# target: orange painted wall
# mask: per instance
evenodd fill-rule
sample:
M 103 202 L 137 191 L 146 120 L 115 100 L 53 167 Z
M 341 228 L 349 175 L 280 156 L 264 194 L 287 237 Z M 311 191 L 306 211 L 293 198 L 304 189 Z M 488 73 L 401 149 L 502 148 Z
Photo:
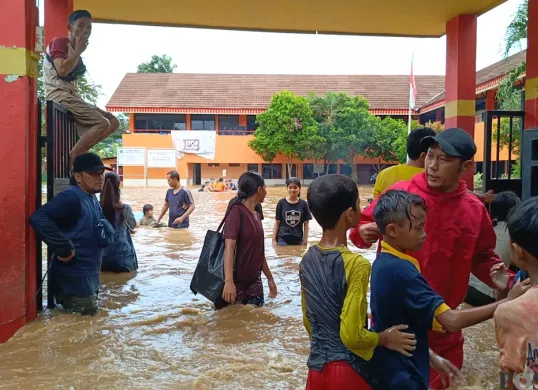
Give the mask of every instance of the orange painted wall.
M 213 178 L 217 179 L 221 177 L 228 179 L 239 179 L 240 175 L 247 171 L 248 164 L 242 164 L 238 167 L 230 167 L 228 163 L 222 163 L 217 167 L 211 167 L 204 163 L 201 167 L 201 176 L 204 178 Z M 226 177 L 223 176 L 223 170 L 226 170 Z
M 475 133 L 474 137 L 475 143 L 477 147 L 477 152 L 475 156 L 475 162 L 484 162 L 484 138 L 485 122 L 480 122 L 475 124 Z M 499 155 L 499 161 L 507 161 L 509 157 L 508 154 L 508 148 L 506 147 L 501 149 Z M 496 156 L 496 146 L 493 144 L 491 153 L 492 161 L 497 161 Z M 518 157 L 512 154 L 512 159 L 514 160 Z M 494 124 L 494 132 L 496 127 Z M 492 143 L 495 144 L 495 142 Z

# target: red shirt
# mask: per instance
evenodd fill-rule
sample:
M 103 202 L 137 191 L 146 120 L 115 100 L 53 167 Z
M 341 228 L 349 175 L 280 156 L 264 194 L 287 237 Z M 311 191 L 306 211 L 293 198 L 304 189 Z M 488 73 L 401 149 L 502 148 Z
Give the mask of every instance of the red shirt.
M 485 207 L 476 196 L 468 192 L 464 181 L 460 181 L 458 188 L 453 193 L 439 192 L 429 189 L 424 172 L 416 175 L 409 181 L 399 181 L 388 189 L 403 190 L 418 195 L 425 199 L 427 207 L 427 218 L 425 228 L 427 235 L 426 242 L 420 252 L 408 253 L 419 261 L 422 273 L 429 284 L 445 301 L 453 310 L 462 303 L 466 295 L 471 271 L 479 279 L 491 287 L 496 288 L 489 275 L 490 268 L 501 261 L 495 253 L 496 236 L 489 216 Z M 350 232 L 350 239 L 358 248 L 369 248 L 371 244 L 366 244 L 359 236 L 358 226 L 373 221 L 372 213 L 378 199 L 361 212 L 360 224 Z
M 238 291 L 237 301 L 241 300 L 240 293 L 248 291 L 249 295 L 255 296 L 259 296 L 263 295 L 263 291 L 252 291 L 251 286 L 261 278 L 262 267 L 265 259 L 264 242 L 264 232 L 260 217 L 257 212 L 252 213 L 247 207 L 242 204 L 233 206 L 226 219 L 224 230 L 224 238 L 229 239 L 236 240 L 236 248 L 234 272 L 234 282 Z

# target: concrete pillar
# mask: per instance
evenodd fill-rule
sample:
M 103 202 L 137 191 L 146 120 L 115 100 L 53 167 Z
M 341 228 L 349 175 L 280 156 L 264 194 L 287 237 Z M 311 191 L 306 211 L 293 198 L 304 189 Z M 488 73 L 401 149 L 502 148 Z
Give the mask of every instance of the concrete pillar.
M 68 16 L 73 12 L 73 7 L 72 0 L 45 0 L 44 4 L 45 6 L 44 10 L 45 22 L 45 45 L 49 44 L 53 38 L 60 37 L 67 37 Z
M 538 128 L 538 0 L 529 0 L 528 5 L 528 18 L 527 41 L 526 68 L 525 97 L 525 129 L 531 129 Z
M 446 26 L 447 44 L 445 94 L 445 128 L 459 127 L 466 131 L 474 138 L 474 134 L 476 98 L 476 51 L 477 29 L 477 15 L 459 15 L 448 21 Z M 469 188 L 473 189 L 473 172 L 469 171 L 464 178 Z
M 38 11 L 35 0 L 0 0 L 0 113 L 0 130 L 2 137 L 0 144 L 0 159 L 2 163 L 2 178 L 0 182 L 0 245 L 2 249 L 0 253 L 0 342 L 4 342 L 28 321 L 36 318 L 36 257 L 35 236 L 28 223 L 29 217 L 35 209 L 37 197 L 42 195 L 37 186 L 38 171 L 37 151 L 38 133 L 36 80 L 39 56 L 34 52 L 38 19 Z

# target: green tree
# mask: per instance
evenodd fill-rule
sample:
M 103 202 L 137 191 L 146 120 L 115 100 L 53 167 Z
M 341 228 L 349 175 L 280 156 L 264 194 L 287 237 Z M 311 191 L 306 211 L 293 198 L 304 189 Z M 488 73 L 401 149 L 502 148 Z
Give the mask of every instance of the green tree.
M 318 145 L 324 141 L 318 134 L 317 125 L 308 101 L 305 97 L 300 96 L 288 91 L 273 94 L 271 103 L 267 110 L 257 116 L 258 129 L 254 132 L 254 139 L 249 142 L 249 146 L 267 162 L 271 162 L 279 154 L 285 155 L 287 159 L 288 170 L 291 174 L 292 163 L 294 159 L 304 160 L 313 158 L 315 151 L 319 150 Z
M 338 116 L 346 105 L 352 104 L 349 96 L 344 93 L 327 92 L 324 96 L 318 96 L 312 93 L 308 97 L 313 112 L 314 118 L 318 124 L 318 134 L 323 141 L 318 144 L 318 148 L 314 154 L 314 161 L 322 160 L 324 165 L 324 173 L 327 173 L 330 161 L 336 161 L 337 154 L 334 131 L 336 130 Z
M 352 168 L 352 177 L 356 180 L 358 179 L 356 161 L 359 155 L 364 155 L 364 151 L 369 145 L 369 138 L 375 126 L 375 117 L 368 112 L 369 106 L 368 102 L 363 96 L 348 96 L 346 100 L 342 103 L 343 107 L 337 114 L 335 122 L 335 127 L 331 133 L 332 141 L 334 145 L 335 157 L 342 159 Z
M 388 117 L 381 119 L 377 117 L 372 118 L 372 125 L 365 129 L 366 144 L 364 146 L 363 156 L 377 160 L 376 170 L 380 171 L 384 162 L 396 161 L 400 157 L 394 147 L 395 143 L 404 136 L 407 138 L 408 126 L 403 120 Z
M 152 56 L 150 61 L 139 64 L 137 69 L 137 73 L 172 73 L 177 66 L 178 65 L 174 64 L 172 58 L 164 54 L 160 56 L 154 55 Z

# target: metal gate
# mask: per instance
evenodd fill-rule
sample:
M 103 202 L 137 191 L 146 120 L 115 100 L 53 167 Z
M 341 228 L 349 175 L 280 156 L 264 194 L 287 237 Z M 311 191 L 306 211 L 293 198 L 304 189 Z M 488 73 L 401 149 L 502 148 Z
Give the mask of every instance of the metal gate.
M 41 112 L 41 102 L 38 100 L 38 134 L 39 134 L 37 167 L 38 177 L 38 195 L 36 201 L 36 207 L 39 208 L 42 204 L 42 174 L 43 148 L 45 148 L 46 164 L 46 187 L 47 201 L 50 201 L 56 194 L 69 184 L 70 175 L 69 168 L 69 153 L 76 143 L 78 138 L 76 130 L 76 125 L 71 115 L 65 107 L 51 101 L 47 101 L 46 108 L 46 135 L 42 135 Z M 37 306 L 38 310 L 42 310 L 42 291 L 40 288 L 43 276 L 42 261 L 42 244 L 40 240 L 37 240 L 36 247 L 36 274 L 38 290 L 37 301 Z M 47 296 L 48 308 L 54 308 L 53 296 L 51 292 L 49 278 L 47 278 Z M 51 250 L 47 249 L 47 267 L 50 267 Z
M 484 144 L 483 181 L 484 191 L 492 190 L 496 193 L 509 190 L 515 192 L 520 198 L 522 195 L 522 180 L 520 175 L 514 175 L 512 171 L 516 161 L 521 158 L 522 151 L 522 133 L 524 126 L 524 111 L 503 111 L 496 110 L 492 111 L 486 111 L 481 115 L 485 123 Z

